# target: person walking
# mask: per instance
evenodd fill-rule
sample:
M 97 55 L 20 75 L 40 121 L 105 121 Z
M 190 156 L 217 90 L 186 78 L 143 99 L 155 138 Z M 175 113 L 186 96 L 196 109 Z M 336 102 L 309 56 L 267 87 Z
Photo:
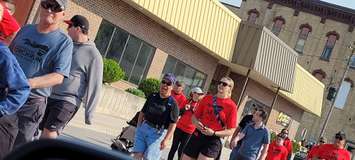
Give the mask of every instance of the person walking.
M 171 94 L 175 99 L 177 103 L 177 104 L 179 107 L 180 108 L 185 107 L 183 106 L 187 100 L 185 95 L 184 94 L 185 85 L 184 82 L 180 81 L 176 81 L 176 82 L 171 93 Z
M 288 151 L 286 147 L 284 145 L 284 140 L 286 139 L 286 135 L 279 133 L 276 138 L 276 140 L 272 142 L 269 146 L 266 158 L 266 160 L 287 160 L 288 156 Z
M 237 142 L 242 139 L 243 139 L 242 145 L 240 147 L 234 158 L 233 159 L 249 160 L 253 160 L 257 159 L 261 160 L 265 160 L 267 153 L 270 141 L 270 135 L 269 130 L 268 130 L 263 122 L 265 121 L 267 117 L 267 112 L 263 109 L 261 108 L 253 114 L 253 123 L 250 124 L 245 127 L 242 132 L 238 133 L 234 141 L 231 142 L 233 148 L 236 147 Z M 234 156 L 234 155 L 231 154 L 231 156 Z M 260 156 L 258 156 L 259 154 L 260 152 Z
M 319 144 L 317 144 L 313 146 L 312 146 L 307 155 L 307 157 L 313 157 L 313 156 L 316 152 L 320 146 L 327 143 L 327 139 L 324 137 L 320 137 L 318 143 Z
M 253 122 L 253 115 L 258 109 L 256 105 L 254 103 L 251 110 L 247 115 L 246 115 L 243 117 L 235 131 L 232 136 L 230 142 L 234 141 L 236 136 L 249 124 Z M 231 156 L 230 155 L 230 160 L 234 160 L 239 148 L 241 145 L 243 140 L 239 140 L 236 147 L 233 148 L 232 145 L 232 143 L 229 143 L 230 150 L 231 149 L 232 149 Z
M 10 45 L 10 49 L 16 57 L 28 80 L 31 88 L 31 92 L 29 97 L 25 104 L 18 110 L 17 114 L 18 121 L 13 121 L 12 123 L 17 125 L 19 130 L 15 141 L 15 146 L 31 141 L 44 114 L 48 96 L 50 95 L 51 87 L 61 84 L 64 78 L 69 76 L 73 49 L 73 44 L 71 39 L 63 30 L 59 29 L 59 25 L 63 20 L 65 15 L 64 11 L 67 7 L 67 0 L 42 0 L 40 3 L 40 8 L 39 15 L 40 19 L 38 24 L 24 26 L 17 34 L 17 35 Z
M 30 93 L 30 87 L 26 77 L 18 63 L 15 57 L 11 52 L 6 45 L 0 42 L 0 74 L 1 72 L 0 81 L 0 159 L 3 159 L 5 155 L 11 151 L 17 130 L 17 126 L 10 122 L 16 121 L 16 116 L 12 116 L 25 102 Z
M 69 20 L 65 21 L 68 25 L 68 34 L 73 39 L 74 45 L 71 67 L 69 78 L 64 79 L 63 84 L 53 87 L 51 95 L 48 99 L 48 103 L 46 109 L 42 122 L 40 124 L 40 128 L 43 132 L 42 133 L 41 138 L 56 138 L 60 133 L 60 132 L 74 115 L 79 108 L 81 103 L 84 102 L 85 114 L 85 124 L 91 124 L 93 112 L 98 102 L 102 85 L 103 71 L 103 63 L 101 55 L 93 42 L 89 40 L 88 36 L 89 30 L 89 21 L 84 16 L 76 15 Z
M 237 107 L 235 103 L 231 98 L 232 91 L 234 86 L 234 81 L 228 77 L 224 77 L 219 81 L 218 86 L 218 90 L 217 94 L 213 96 L 211 95 L 206 96 L 202 99 L 193 116 L 192 117 L 192 122 L 196 128 L 189 141 L 183 151 L 182 160 L 201 159 L 216 159 L 219 155 L 222 149 L 222 145 L 221 138 L 231 136 L 236 128 L 237 116 Z
M 149 96 L 148 97 L 139 115 L 135 137 L 133 151 L 134 155 L 134 159 L 139 160 L 145 159 L 152 160 L 160 160 L 161 150 L 165 149 L 168 141 L 173 135 L 175 129 L 179 114 L 179 109 L 175 100 L 171 95 L 171 93 L 173 86 L 176 81 L 175 77 L 172 73 L 168 73 L 163 76 L 161 83 L 159 93 L 154 93 Z
M 172 145 L 168 155 L 168 160 L 173 160 L 176 151 L 178 150 L 178 159 L 180 160 L 182 154 L 183 148 L 184 148 L 192 133 L 194 132 L 195 128 L 194 124 L 192 124 L 191 118 L 197 107 L 200 100 L 203 98 L 204 94 L 201 88 L 197 87 L 196 87 L 192 89 L 191 90 L 190 99 L 186 101 L 185 102 L 180 109 L 180 118 L 178 121 L 177 126 L 174 133 Z
M 346 136 L 344 132 L 340 131 L 339 132 L 335 134 L 335 139 L 333 144 L 325 144 L 321 145 L 317 148 L 314 149 L 313 153 L 308 155 L 307 160 L 312 160 L 316 159 L 323 160 L 321 159 L 330 160 L 350 160 L 350 152 L 345 149 L 346 140 Z
M 286 137 L 284 141 L 284 145 L 287 149 L 288 153 L 287 159 L 290 160 L 292 156 L 292 152 L 293 150 L 292 146 L 292 142 L 289 138 L 288 136 L 289 134 L 289 130 L 285 128 L 283 129 L 282 129 L 281 133 L 285 135 Z

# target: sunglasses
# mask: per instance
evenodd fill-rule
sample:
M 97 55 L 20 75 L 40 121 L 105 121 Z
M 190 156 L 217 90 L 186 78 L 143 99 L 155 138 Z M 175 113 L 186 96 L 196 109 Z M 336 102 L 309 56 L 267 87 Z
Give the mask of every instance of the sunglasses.
M 59 4 L 57 3 L 53 3 L 46 1 L 42 1 L 40 4 L 42 8 L 47 10 L 50 9 L 51 11 L 52 12 L 56 12 L 54 13 L 60 12 L 64 11 L 63 10 Z
M 162 84 L 169 86 L 173 85 L 172 84 L 172 82 L 164 80 L 162 80 L 161 83 Z
M 340 140 L 344 140 L 344 138 L 340 136 L 336 135 L 335 138 Z
M 222 81 L 220 81 L 219 80 L 218 85 L 223 85 L 223 87 L 229 86 L 229 87 L 231 86 L 227 83 Z
M 204 95 L 204 93 L 199 93 L 193 92 L 193 94 L 196 94 L 200 96 Z
M 325 141 L 319 141 L 319 143 L 325 143 Z

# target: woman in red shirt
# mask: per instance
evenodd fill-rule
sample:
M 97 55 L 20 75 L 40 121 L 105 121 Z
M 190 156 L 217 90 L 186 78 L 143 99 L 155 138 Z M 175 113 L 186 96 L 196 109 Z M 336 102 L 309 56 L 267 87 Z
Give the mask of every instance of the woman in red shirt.
M 214 96 L 209 95 L 204 97 L 199 104 L 192 118 L 192 123 L 196 126 L 196 130 L 195 130 L 185 148 L 184 148 L 182 160 L 199 159 L 204 159 L 204 160 L 217 158 L 222 148 L 221 138 L 224 137 L 231 136 L 236 128 L 237 114 L 237 106 L 231 98 L 232 90 L 234 86 L 234 83 L 232 79 L 228 77 L 223 77 L 218 84 L 218 93 Z
M 267 155 L 266 160 L 287 160 L 288 158 L 288 151 L 286 147 L 284 146 L 284 142 L 286 138 L 286 135 L 279 133 L 277 136 L 276 140 L 269 145 L 268 151 Z
M 172 145 L 170 151 L 169 150 L 168 160 L 173 160 L 176 151 L 178 150 L 178 159 L 180 160 L 181 154 L 182 156 L 182 151 L 191 135 L 194 131 L 195 127 L 192 123 L 191 118 L 199 102 L 203 97 L 204 93 L 203 92 L 199 87 L 196 87 L 191 90 L 190 96 L 191 98 L 183 103 L 180 108 L 180 114 L 181 116 L 177 123 L 177 126 L 175 130 Z

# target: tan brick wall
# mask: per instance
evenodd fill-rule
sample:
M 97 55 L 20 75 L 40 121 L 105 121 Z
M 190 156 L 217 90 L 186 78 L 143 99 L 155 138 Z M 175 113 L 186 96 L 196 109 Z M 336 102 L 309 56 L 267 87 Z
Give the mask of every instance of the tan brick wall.
M 149 69 L 146 77 L 149 78 L 153 78 L 160 79 L 161 75 L 165 65 L 166 59 L 167 61 L 168 54 L 158 48 L 157 48 Z
M 240 17 L 245 21 L 247 18 L 247 11 L 256 8 L 261 14 L 257 21 L 258 24 L 263 25 L 270 29 L 272 28 L 273 23 L 272 21 L 274 17 L 282 15 L 286 19 L 286 24 L 284 25 L 279 37 L 281 39 L 293 49 L 299 36 L 299 27 L 301 24 L 308 23 L 312 26 L 313 30 L 309 35 L 305 45 L 304 52 L 299 58 L 298 62 L 307 70 L 312 73 L 312 71 L 320 68 L 326 72 L 327 76 L 323 81 L 327 88 L 333 76 L 332 86 L 337 86 L 344 71 L 346 59 L 345 58 L 350 54 L 350 50 L 345 47 L 351 42 L 355 40 L 355 34 L 347 31 L 349 25 L 327 19 L 325 24 L 320 23 L 321 18 L 311 14 L 302 12 L 297 16 L 293 16 L 294 9 L 275 4 L 273 6 L 271 10 L 267 8 L 268 3 L 264 0 L 248 0 L 242 3 L 241 8 L 238 12 Z M 351 140 L 355 140 L 355 134 L 349 134 L 351 133 L 355 133 L 353 129 L 355 126 L 355 108 L 351 107 L 355 102 L 354 93 L 355 95 L 355 91 L 353 88 L 349 96 L 347 104 L 343 110 L 335 109 L 334 113 L 330 120 L 329 126 L 326 131 L 329 139 L 337 131 L 344 129 L 348 134 Z M 302 119 L 301 128 L 306 127 L 308 130 L 308 135 L 313 138 L 319 136 L 321 126 L 325 119 L 326 113 L 329 109 L 329 101 L 324 98 L 324 104 L 322 110 L 322 118 L 318 118 L 315 116 L 308 113 L 304 114 Z M 326 33 L 335 30 L 340 34 L 340 39 L 337 41 L 329 62 L 321 60 L 319 58 L 323 50 L 327 38 Z M 351 79 L 355 81 L 355 70 L 351 69 L 348 74 Z M 326 90 L 324 95 L 328 95 Z
M 142 13 L 120 0 L 73 0 L 74 3 L 99 16 L 113 23 L 123 29 L 136 36 L 164 52 L 177 58 L 185 63 L 190 65 L 198 70 L 207 74 L 208 76 L 206 83 L 205 88 L 206 89 L 211 81 L 216 67 L 218 63 L 218 60 L 209 55 L 205 52 L 193 45 L 187 41 L 176 35 L 172 32 L 166 29 Z M 153 73 L 153 71 L 148 73 L 157 76 L 157 72 Z M 100 22 L 94 23 L 99 28 Z M 77 13 L 75 10 L 71 10 L 68 12 Z M 151 64 L 154 66 L 156 64 Z

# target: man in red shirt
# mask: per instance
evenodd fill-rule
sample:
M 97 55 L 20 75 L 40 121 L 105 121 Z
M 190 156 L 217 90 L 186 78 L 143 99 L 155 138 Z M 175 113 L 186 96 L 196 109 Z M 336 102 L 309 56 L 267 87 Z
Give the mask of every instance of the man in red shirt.
M 350 152 L 345 149 L 346 137 L 345 133 L 341 131 L 335 135 L 335 140 L 333 144 L 325 144 L 321 145 L 316 149 L 312 151 L 314 152 L 310 155 L 308 155 L 307 160 L 312 160 L 316 159 L 325 160 L 350 160 Z
M 282 129 L 281 133 L 285 135 L 284 145 L 286 148 L 288 152 L 287 156 L 288 154 L 287 159 L 290 160 L 291 158 L 293 149 L 292 148 L 292 142 L 288 137 L 289 132 L 288 129 L 284 128 L 286 129 Z
M 15 37 L 17 31 L 19 31 L 20 27 L 15 18 L 12 16 L 13 12 L 13 11 L 15 6 L 8 0 L 0 0 L 0 6 L 1 10 L 0 17 L 0 41 L 4 42 L 5 44 L 9 44 L 14 37 Z
M 319 147 L 320 146 L 328 142 L 325 141 L 327 141 L 325 137 L 320 137 L 317 145 L 313 146 L 308 153 L 308 156 L 306 157 L 312 157 L 315 153 Z
M 185 97 L 183 90 L 184 92 L 185 84 L 181 81 L 176 81 L 176 82 L 172 91 L 171 94 L 175 99 L 179 107 L 180 108 L 184 107 L 185 101 L 187 101 L 186 96 Z
M 285 146 L 284 147 L 284 143 L 286 136 L 285 134 L 279 133 L 277 136 L 276 140 L 269 145 L 268 151 L 267 155 L 266 160 L 287 160 L 288 152 Z

